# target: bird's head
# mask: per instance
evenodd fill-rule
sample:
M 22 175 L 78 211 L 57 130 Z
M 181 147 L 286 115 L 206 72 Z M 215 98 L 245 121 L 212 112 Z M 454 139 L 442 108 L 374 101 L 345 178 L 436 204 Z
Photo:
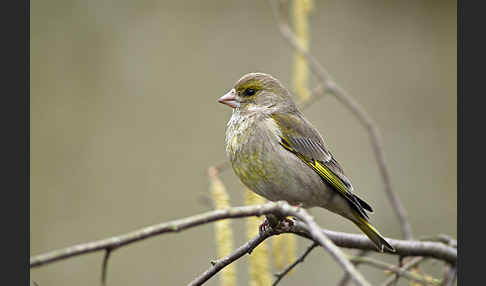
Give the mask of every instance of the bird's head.
M 295 105 L 288 90 L 275 78 L 268 74 L 260 73 L 249 73 L 239 79 L 231 90 L 223 96 L 218 99 L 218 102 L 225 104 L 235 109 L 243 111 L 261 111 L 263 112 L 269 109 L 283 111 L 289 111 L 295 109 Z

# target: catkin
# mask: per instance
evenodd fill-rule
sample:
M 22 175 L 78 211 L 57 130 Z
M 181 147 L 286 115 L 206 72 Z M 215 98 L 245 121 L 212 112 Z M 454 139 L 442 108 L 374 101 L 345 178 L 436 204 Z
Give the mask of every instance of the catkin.
M 220 220 L 214 223 L 215 229 L 217 252 L 219 258 L 229 255 L 233 250 L 233 233 L 231 227 L 231 220 Z M 212 168 L 209 170 L 210 190 L 211 195 L 214 203 L 215 209 L 224 209 L 230 207 L 229 198 L 224 185 L 217 175 L 216 169 Z M 221 286 L 237 286 L 236 277 L 236 267 L 233 263 L 226 266 L 221 272 L 219 276 Z
M 289 234 L 285 234 L 287 235 L 282 235 L 282 238 L 281 238 L 284 242 L 286 261 L 287 265 L 294 263 L 297 258 L 296 256 L 297 248 L 297 238 L 295 235 Z M 292 269 L 289 273 L 289 274 L 292 273 Z
M 269 260 L 267 247 L 266 243 L 261 243 L 258 247 L 254 249 L 249 257 L 249 264 L 250 286 L 266 286 L 272 284 L 272 277 L 270 273 Z M 247 221 L 247 239 L 253 239 L 257 235 L 259 231 L 259 227 L 262 222 L 262 219 L 257 217 L 250 217 L 246 219 Z M 250 205 L 261 204 L 265 203 L 265 199 L 257 195 L 250 190 L 245 187 L 245 205 Z
M 284 269 L 285 263 L 285 255 L 284 251 L 285 247 L 285 243 L 283 235 L 278 235 L 280 236 L 274 236 L 272 240 L 273 259 L 276 270 L 280 272 Z
M 312 9 L 313 5 L 313 0 L 294 0 L 293 10 L 295 33 L 297 37 L 297 40 L 305 50 L 309 50 L 309 23 L 308 16 Z M 309 83 L 309 67 L 306 58 L 296 50 L 294 57 L 294 67 L 293 86 L 296 93 L 301 101 L 305 101 L 310 98 Z

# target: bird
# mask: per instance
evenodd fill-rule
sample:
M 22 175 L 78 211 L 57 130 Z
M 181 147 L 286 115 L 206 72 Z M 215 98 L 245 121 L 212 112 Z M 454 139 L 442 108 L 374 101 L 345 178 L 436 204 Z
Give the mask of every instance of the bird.
M 227 124 L 225 134 L 225 149 L 234 172 L 248 189 L 270 201 L 285 201 L 292 205 L 307 208 L 320 207 L 337 214 L 351 221 L 374 243 L 379 251 L 387 250 L 392 252 L 396 251 L 370 222 L 367 212 L 373 212 L 372 207 L 355 194 L 353 186 L 336 159 L 326 146 L 323 137 L 313 125 L 306 119 L 293 100 L 290 92 L 276 78 L 269 74 L 257 72 L 243 75 L 226 94 L 220 97 L 217 101 L 232 108 L 232 114 Z

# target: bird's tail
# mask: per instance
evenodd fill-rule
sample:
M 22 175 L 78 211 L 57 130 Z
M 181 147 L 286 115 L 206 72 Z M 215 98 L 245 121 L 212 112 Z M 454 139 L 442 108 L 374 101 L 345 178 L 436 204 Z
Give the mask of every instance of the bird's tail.
M 358 220 L 353 220 L 353 221 L 368 237 L 377 247 L 380 252 L 383 252 L 385 248 L 386 249 L 392 252 L 395 252 L 395 250 L 384 238 L 370 223 L 360 216 L 356 219 Z

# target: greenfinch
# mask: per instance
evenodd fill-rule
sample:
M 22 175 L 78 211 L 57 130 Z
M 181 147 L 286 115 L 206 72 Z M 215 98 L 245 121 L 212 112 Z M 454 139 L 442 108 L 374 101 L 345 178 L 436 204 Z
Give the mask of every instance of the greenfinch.
M 379 251 L 395 250 L 370 223 L 367 212 L 373 211 L 370 205 L 356 195 L 350 181 L 344 174 L 343 169 L 325 145 L 322 137 L 317 130 L 301 113 L 292 99 L 290 92 L 275 78 L 270 75 L 262 73 L 249 73 L 240 78 L 229 92 L 217 100 L 233 108 L 232 115 L 227 125 L 225 142 L 226 150 L 234 171 L 244 185 L 257 194 L 271 201 L 286 200 L 289 204 L 301 206 L 305 208 L 322 207 L 352 221 L 375 244 Z

